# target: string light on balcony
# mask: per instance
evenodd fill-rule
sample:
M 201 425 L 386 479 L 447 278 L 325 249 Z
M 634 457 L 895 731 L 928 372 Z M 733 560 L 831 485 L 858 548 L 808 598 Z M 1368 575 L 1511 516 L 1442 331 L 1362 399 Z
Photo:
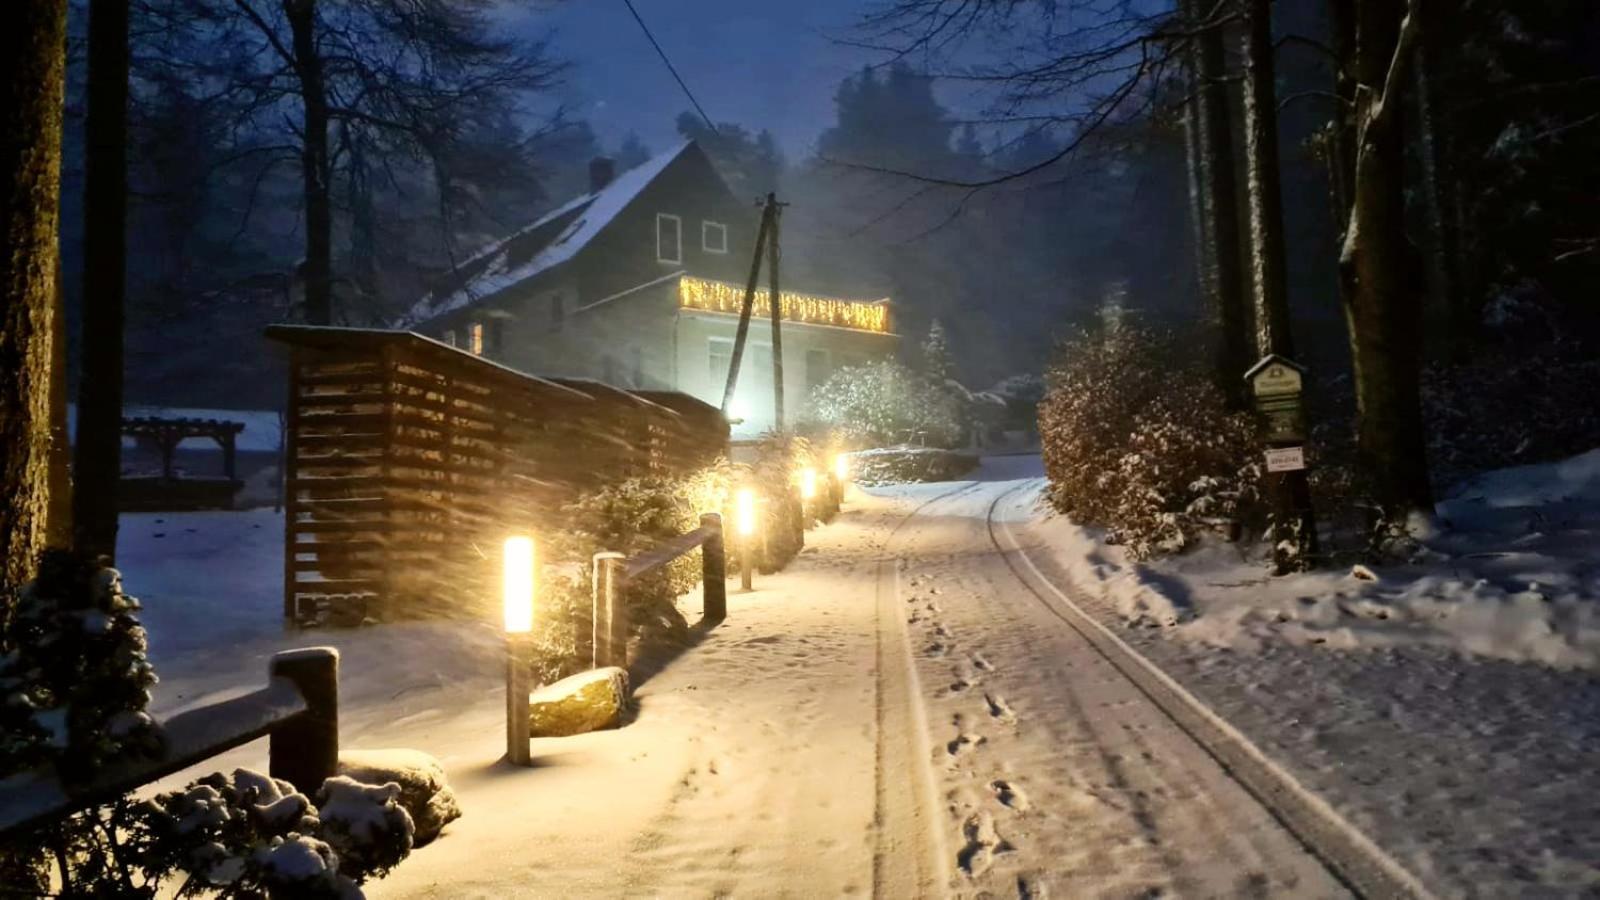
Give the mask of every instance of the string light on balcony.
M 856 301 L 783 291 L 780 296 L 780 310 L 782 319 L 807 324 L 826 325 L 880 333 L 889 333 L 888 301 Z M 679 280 L 680 308 L 738 315 L 742 311 L 744 288 L 735 284 L 686 276 Z M 770 318 L 770 292 L 759 290 L 755 293 L 752 316 L 758 319 Z

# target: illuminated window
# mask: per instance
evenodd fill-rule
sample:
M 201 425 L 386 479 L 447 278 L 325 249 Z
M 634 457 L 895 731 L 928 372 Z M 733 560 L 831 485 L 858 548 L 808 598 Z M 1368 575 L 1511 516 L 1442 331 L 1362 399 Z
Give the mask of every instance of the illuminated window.
M 681 217 L 669 214 L 657 214 L 656 219 L 657 260 L 666 263 L 682 263 Z
M 452 347 L 457 346 L 457 339 L 456 332 L 452 329 L 448 329 L 443 332 L 442 341 Z
M 707 252 L 722 254 L 728 252 L 727 241 L 727 227 L 723 224 L 710 221 L 702 221 L 702 249 Z
M 475 355 L 482 356 L 484 351 L 484 325 L 480 322 L 472 322 L 469 329 L 470 341 L 470 352 Z

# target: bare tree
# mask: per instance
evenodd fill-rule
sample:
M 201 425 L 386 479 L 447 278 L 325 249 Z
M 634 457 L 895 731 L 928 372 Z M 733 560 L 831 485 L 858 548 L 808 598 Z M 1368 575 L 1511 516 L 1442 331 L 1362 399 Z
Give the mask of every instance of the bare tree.
M 0 208 L 0 289 L 5 293 L 0 308 L 0 597 L 8 601 L 13 590 L 30 576 L 45 539 L 50 437 L 49 394 L 55 321 L 53 303 L 57 289 L 59 188 L 64 99 L 66 0 L 23 0 L 7 5 L 0 17 L 0 129 L 0 170 L 5 186 Z

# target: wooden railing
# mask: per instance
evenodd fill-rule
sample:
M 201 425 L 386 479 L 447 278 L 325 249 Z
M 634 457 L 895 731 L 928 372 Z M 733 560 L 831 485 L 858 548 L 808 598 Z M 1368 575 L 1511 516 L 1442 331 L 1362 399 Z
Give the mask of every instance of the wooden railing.
M 158 757 L 126 760 L 104 767 L 86 782 L 64 782 L 52 767 L 23 773 L 0 781 L 0 838 L 110 801 L 123 794 L 266 735 L 269 739 L 269 773 L 290 782 L 302 793 L 312 797 L 326 778 L 336 774 L 338 755 L 338 651 L 322 647 L 283 652 L 274 656 L 266 688 L 175 715 L 161 723 L 165 749 Z
M 642 395 L 586 380 L 535 377 L 409 332 L 274 325 L 266 334 L 291 349 L 285 468 L 286 487 L 284 613 L 291 623 L 480 614 L 494 595 L 490 559 L 506 533 L 516 530 L 556 528 L 561 507 L 584 490 L 633 476 L 693 470 L 725 451 L 728 427 L 716 409 L 684 395 Z
M 699 548 L 702 562 L 702 620 L 709 624 L 726 619 L 726 555 L 721 516 L 716 513 L 702 514 L 700 527 L 661 544 L 649 551 L 630 558 L 615 552 L 596 553 L 593 559 L 593 631 L 585 647 L 580 647 L 580 659 L 588 649 L 596 667 L 613 665 L 624 667 L 628 666 L 627 639 L 629 624 L 626 590 L 630 583 L 661 571 L 673 561 Z

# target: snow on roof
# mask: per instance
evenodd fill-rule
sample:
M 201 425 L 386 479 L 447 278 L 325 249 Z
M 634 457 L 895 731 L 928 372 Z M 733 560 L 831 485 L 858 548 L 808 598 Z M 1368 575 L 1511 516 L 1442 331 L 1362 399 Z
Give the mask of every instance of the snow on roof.
M 573 258 L 606 227 L 669 165 L 692 143 L 685 141 L 621 174 L 602 190 L 573 199 L 461 264 L 458 269 L 483 264 L 448 294 L 441 297 L 431 293 L 420 300 L 395 326 L 405 328 L 462 308 L 551 269 Z M 526 259 L 517 260 L 511 245 L 516 240 L 569 215 L 573 220 L 546 244 Z

